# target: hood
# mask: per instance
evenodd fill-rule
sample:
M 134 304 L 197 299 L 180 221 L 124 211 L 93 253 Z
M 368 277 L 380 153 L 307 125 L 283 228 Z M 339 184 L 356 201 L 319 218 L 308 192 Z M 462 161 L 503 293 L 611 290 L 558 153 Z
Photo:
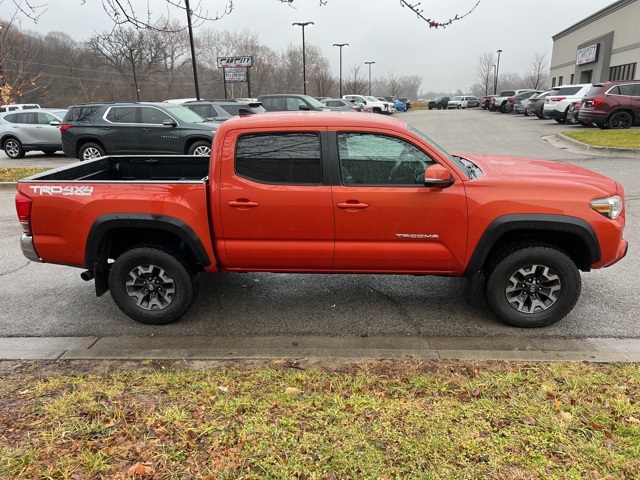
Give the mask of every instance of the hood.
M 553 161 L 515 157 L 490 155 L 460 154 L 458 155 L 471 161 L 480 167 L 483 173 L 482 180 L 491 181 L 503 181 L 518 184 L 545 184 L 549 185 L 569 182 L 574 184 L 587 185 L 601 191 L 607 195 L 619 192 L 615 181 L 596 172 L 577 166 L 565 163 Z

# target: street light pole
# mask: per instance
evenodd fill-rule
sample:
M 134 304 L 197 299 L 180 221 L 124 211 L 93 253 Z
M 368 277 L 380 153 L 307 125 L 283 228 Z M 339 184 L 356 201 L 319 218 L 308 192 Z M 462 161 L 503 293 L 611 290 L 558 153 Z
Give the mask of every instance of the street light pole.
M 306 96 L 307 92 L 306 69 L 306 64 L 305 41 L 305 26 L 314 25 L 314 22 L 307 22 L 299 23 L 297 22 L 292 24 L 292 26 L 298 26 L 302 27 L 302 42 L 303 64 L 303 92 Z
M 139 102 L 140 101 L 138 84 L 137 79 L 135 67 L 135 64 L 133 56 L 133 52 L 137 52 L 139 50 L 129 48 L 130 59 L 132 67 L 132 69 L 134 80 L 136 95 L 137 101 Z
M 364 62 L 369 68 L 369 96 L 371 96 L 371 65 L 376 63 L 372 61 L 368 62 Z
M 189 35 L 190 46 L 192 61 L 192 65 L 194 77 L 196 99 L 200 101 L 200 95 L 197 66 L 195 54 L 195 50 L 193 34 L 192 19 L 192 10 L 190 9 L 190 5 L 189 0 L 185 0 L 185 4 L 187 16 L 188 31 Z
M 343 44 L 333 44 L 333 46 L 335 46 L 339 47 L 340 51 L 340 66 L 339 85 L 339 97 L 342 98 L 342 48 L 350 45 L 346 43 L 341 43 Z
M 494 82 L 494 94 L 498 93 L 497 92 L 497 88 L 499 69 L 500 55 L 502 51 L 500 48 L 498 51 L 497 49 L 498 58 L 497 56 L 496 72 Z
M 496 79 L 496 65 L 494 64 L 490 66 L 493 68 L 494 78 L 494 96 L 496 93 L 496 88 L 497 84 Z M 487 91 L 486 93 L 488 93 Z M 488 86 L 487 87 L 488 89 Z

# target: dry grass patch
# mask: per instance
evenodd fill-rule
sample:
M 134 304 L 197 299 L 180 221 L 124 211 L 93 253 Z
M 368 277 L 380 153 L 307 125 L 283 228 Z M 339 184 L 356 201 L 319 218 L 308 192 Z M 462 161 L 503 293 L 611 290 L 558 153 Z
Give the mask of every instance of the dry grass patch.
M 40 173 L 50 169 L 44 168 L 34 168 L 18 167 L 16 168 L 0 168 L 0 182 L 14 182 L 26 177 Z
M 92 478 L 341 479 L 390 478 L 453 479 L 636 479 L 640 470 L 640 367 L 635 365 L 560 363 L 549 364 L 446 362 L 375 362 L 353 365 L 339 371 L 290 369 L 285 362 L 273 362 L 265 367 L 247 368 L 239 364 L 193 370 L 182 364 L 154 364 L 156 371 L 133 369 L 102 374 L 52 374 L 35 371 L 0 376 L 0 478 L 44 478 L 79 479 Z

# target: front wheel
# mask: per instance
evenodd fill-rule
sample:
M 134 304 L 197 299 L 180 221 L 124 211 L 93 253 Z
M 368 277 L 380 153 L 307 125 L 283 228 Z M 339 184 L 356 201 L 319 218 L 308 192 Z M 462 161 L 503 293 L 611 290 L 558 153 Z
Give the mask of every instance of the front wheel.
M 211 142 L 199 141 L 190 146 L 188 151 L 188 155 L 205 156 L 211 156 Z
M 109 288 L 113 299 L 120 309 L 131 318 L 141 323 L 157 325 L 166 324 L 176 321 L 186 313 L 197 296 L 198 286 L 198 277 L 181 257 L 170 250 L 159 246 L 144 246 L 130 249 L 118 257 L 109 272 Z
M 3 146 L 3 148 L 7 156 L 12 159 L 19 159 L 24 157 L 25 151 L 21 144 L 19 140 L 13 138 L 9 138 L 11 139 L 6 140 Z
M 564 252 L 544 244 L 531 247 L 513 247 L 499 255 L 489 270 L 486 292 L 487 302 L 494 314 L 505 324 L 518 327 L 543 327 L 557 322 L 566 316 L 573 308 L 579 297 L 581 289 L 581 276 L 575 264 Z

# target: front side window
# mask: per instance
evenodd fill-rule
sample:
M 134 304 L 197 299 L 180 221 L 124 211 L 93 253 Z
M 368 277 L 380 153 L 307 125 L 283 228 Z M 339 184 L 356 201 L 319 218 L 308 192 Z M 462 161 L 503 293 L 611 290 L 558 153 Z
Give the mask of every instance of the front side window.
M 149 107 L 142 107 L 141 112 L 141 123 L 146 124 L 153 124 L 162 125 L 165 120 L 173 121 L 173 119 L 165 112 L 157 108 Z
M 305 102 L 300 99 L 296 98 L 287 97 L 286 100 L 286 110 L 291 111 L 296 111 L 300 110 L 300 107 L 304 107 L 306 106 Z
M 105 118 L 110 122 L 115 123 L 127 123 L 129 124 L 136 123 L 136 117 L 137 107 L 111 107 Z
M 435 162 L 420 149 L 401 139 L 384 135 L 367 133 L 339 133 L 338 138 L 338 146 L 342 183 L 346 185 L 375 185 L 398 186 L 414 186 L 423 185 L 424 175 L 426 168 Z
M 320 136 L 316 133 L 271 133 L 269 134 L 258 134 L 244 135 L 239 138 L 236 151 L 235 170 L 237 175 L 260 183 L 302 185 L 321 185 L 322 179 Z
M 38 115 L 38 123 L 41 124 L 46 124 L 46 125 L 50 124 L 50 122 L 56 121 L 59 119 L 48 113 L 40 112 L 36 115 Z
M 633 84 L 622 84 L 624 85 L 619 85 L 619 93 L 620 95 L 629 96 L 633 96 L 634 86 Z

